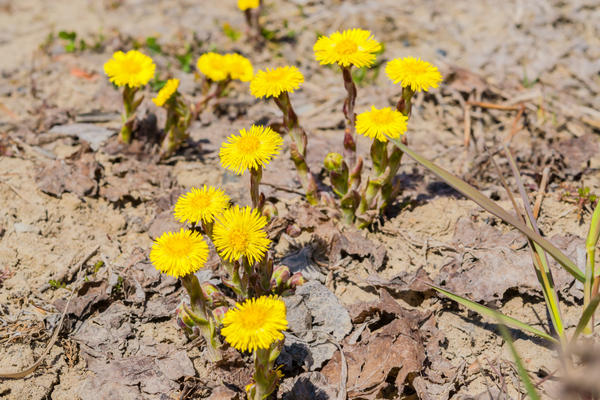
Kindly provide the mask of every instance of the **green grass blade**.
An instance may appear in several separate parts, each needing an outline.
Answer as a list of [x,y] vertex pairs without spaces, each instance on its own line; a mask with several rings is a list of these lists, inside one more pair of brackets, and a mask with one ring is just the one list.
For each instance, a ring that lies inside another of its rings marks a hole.
[[506,316],[499,312],[446,290],[430,284],[429,286],[451,299],[476,312],[484,316],[501,321],[506,324],[543,338],[555,343],[558,343],[557,339],[544,332],[511,317]]
[[498,325],[500,332],[507,344],[514,358],[518,373],[528,395],[531,400],[540,400],[540,398],[531,379],[528,374],[518,353],[514,345],[514,343],[509,331],[505,324],[504,324],[499,319]]
[[584,310],[571,340],[573,343],[576,339],[582,333],[594,314],[600,302],[600,295],[596,295],[590,302]]
[[[545,293],[545,297],[546,303],[554,329],[563,341],[565,339],[564,332],[564,326],[560,310],[559,302],[555,287],[553,278],[546,253],[540,245],[529,239],[529,243],[536,254],[532,254],[533,262],[539,272],[537,275],[540,283]],[[521,179],[521,175],[517,165],[511,153],[508,148],[504,146],[505,153],[518,187],[525,210],[526,222],[528,227],[538,234],[540,233],[536,220],[531,207],[527,193]]]
[[438,166],[407,147],[398,139],[390,139],[397,147],[420,164],[435,174],[451,186],[489,212],[516,228],[529,238],[537,243],[562,265],[565,269],[579,281],[584,282],[585,278],[584,273],[563,253],[554,245],[528,227],[511,214],[464,181]]

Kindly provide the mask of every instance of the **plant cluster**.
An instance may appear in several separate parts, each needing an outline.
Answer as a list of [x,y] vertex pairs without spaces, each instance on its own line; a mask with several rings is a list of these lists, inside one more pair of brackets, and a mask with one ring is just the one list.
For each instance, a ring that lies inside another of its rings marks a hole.
[[[282,375],[274,365],[283,345],[283,332],[287,327],[285,304],[279,296],[286,295],[305,281],[300,273],[292,274],[286,265],[275,266],[269,252],[270,240],[265,229],[269,219],[263,214],[265,199],[259,190],[262,169],[279,153],[282,140],[279,134],[266,127],[253,125],[249,130],[241,129],[238,135],[231,135],[220,149],[221,165],[239,175],[249,171],[252,206],[231,205],[230,199],[222,189],[208,186],[193,188],[178,199],[174,208],[174,218],[187,226],[178,232],[167,232],[155,240],[150,253],[150,260],[160,272],[179,278],[189,297],[189,302],[182,302],[177,310],[177,323],[190,337],[202,336],[206,343],[207,354],[213,362],[221,359],[222,338],[239,351],[253,353],[255,369],[253,382],[246,387],[249,399],[264,399],[275,390]],[[195,273],[205,267],[209,254],[209,241],[218,254],[223,286],[229,289],[239,303],[232,307],[224,292],[212,283],[199,281]]]

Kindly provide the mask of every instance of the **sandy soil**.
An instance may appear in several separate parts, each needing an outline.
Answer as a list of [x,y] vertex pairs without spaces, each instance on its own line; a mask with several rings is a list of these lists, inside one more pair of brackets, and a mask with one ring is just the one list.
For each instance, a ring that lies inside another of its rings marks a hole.
[[[408,135],[410,147],[470,182],[509,210],[512,206],[484,149],[496,149],[508,138],[533,201],[545,166],[551,171],[539,220],[541,231],[574,258],[586,235],[590,206],[567,194],[582,186],[600,194],[597,135],[600,129],[600,5],[594,0],[548,1],[506,1],[382,0],[358,1],[266,0],[261,21],[277,38],[258,50],[245,41],[244,18],[233,1],[126,0],[80,1],[0,0],[0,174],[0,357],[3,371],[16,371],[31,365],[44,350],[71,290],[86,282],[73,301],[78,309],[69,313],[59,338],[38,370],[24,379],[0,380],[0,397],[8,399],[80,399],[137,398],[150,399],[235,398],[248,380],[247,360],[239,358],[223,371],[207,364],[198,345],[188,341],[172,322],[172,311],[183,295],[177,283],[151,274],[146,259],[153,236],[177,227],[169,212],[177,196],[194,185],[221,185],[236,203],[249,204],[246,179],[231,175],[218,166],[218,148],[225,137],[255,122],[278,122],[279,112],[273,105],[252,98],[245,83],[234,83],[228,97],[191,125],[191,145],[165,163],[157,164],[147,157],[111,153],[114,136],[93,152],[77,137],[53,133],[53,127],[79,122],[116,132],[120,122],[120,97],[103,74],[102,65],[114,51],[145,43],[147,37],[156,37],[164,52],[153,55],[161,78],[177,76],[187,97],[200,98],[200,86],[193,72],[183,72],[176,56],[189,52],[194,60],[205,50],[237,51],[249,57],[257,68],[294,63],[301,69],[307,82],[291,98],[309,135],[308,162],[318,172],[326,152],[341,150],[342,103],[345,95],[339,71],[317,65],[311,50],[317,35],[355,26],[369,29],[386,46],[380,61],[413,54],[438,65],[446,79],[441,88],[416,97]],[[370,251],[319,253],[314,228],[307,228],[297,239],[278,234],[273,252],[278,260],[310,248],[307,264],[347,309],[378,299],[388,289],[399,306],[422,316],[414,335],[426,359],[403,381],[372,393],[351,391],[352,398],[455,399],[521,398],[523,391],[508,349],[493,324],[418,286],[415,277],[450,287],[542,329],[548,329],[541,292],[537,289],[523,238],[406,158],[399,174],[405,188],[394,207],[373,229],[360,233],[329,221],[335,230],[366,242]],[[265,170],[263,192],[277,204],[282,220],[306,211],[290,159],[279,157]],[[514,330],[515,343],[533,377],[539,382],[560,364],[556,350],[541,341]],[[400,93],[377,67],[359,85],[357,111],[394,104]],[[568,329],[574,329],[582,301],[581,289],[555,268]],[[471,107],[469,144],[465,146],[465,105],[468,100],[523,107],[522,117],[516,111]],[[74,31],[89,45],[87,50],[66,53],[58,31]],[[549,378],[539,385],[544,398],[561,398],[559,381]],[[133,360],[148,368],[129,374],[108,368],[120,360]],[[156,114],[160,124],[164,117],[149,100],[149,91],[139,115]],[[48,194],[48,184],[75,182],[60,195]],[[241,32],[236,42],[223,33],[224,23]],[[511,174],[502,153],[495,157],[504,176]],[[396,380],[397,369],[384,372],[380,384]],[[287,373],[287,384],[305,372],[299,369]],[[368,153],[368,141],[360,139],[359,152]],[[136,298],[136,287],[141,281],[142,299]],[[284,398],[302,398],[301,394],[284,393]],[[106,380],[119,383],[107,392]]]

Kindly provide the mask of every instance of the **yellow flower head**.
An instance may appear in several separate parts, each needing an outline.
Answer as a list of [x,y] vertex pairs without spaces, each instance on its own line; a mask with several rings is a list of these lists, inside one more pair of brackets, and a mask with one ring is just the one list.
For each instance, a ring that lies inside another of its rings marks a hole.
[[288,326],[285,303],[277,297],[271,296],[260,296],[262,297],[249,299],[242,304],[238,303],[226,313],[223,319],[223,327],[221,332],[227,342],[240,351],[253,351],[257,349],[268,349],[271,344],[284,338],[282,331],[286,330]]
[[179,79],[169,79],[163,87],[158,93],[152,100],[156,106],[161,107],[174,95],[178,88],[180,82]]
[[352,29],[341,32],[335,32],[328,37],[324,35],[318,39],[313,48],[316,60],[322,65],[337,63],[345,68],[353,65],[359,68],[371,66],[374,62],[376,57],[375,53],[381,50],[381,44],[373,38],[371,32],[367,30],[357,29]]
[[111,82],[120,87],[126,85],[132,88],[140,87],[148,83],[154,76],[156,66],[151,58],[136,50],[131,50],[126,53],[119,51],[115,52],[112,58],[104,64],[104,70]]
[[232,135],[223,143],[219,153],[222,166],[233,171],[239,175],[243,174],[247,169],[257,169],[269,163],[271,159],[278,154],[283,141],[280,135],[268,127],[252,125],[251,130],[240,129],[240,136]]
[[209,249],[207,244],[199,233],[188,230],[181,229],[180,232],[167,232],[155,240],[150,253],[150,260],[158,270],[176,278],[182,277],[203,268],[208,257]]
[[387,142],[387,137],[396,138],[405,133],[407,126],[407,117],[400,112],[389,107],[378,109],[372,106],[371,111],[363,112],[356,117],[356,132],[370,138],[376,139],[382,142]]
[[228,75],[227,70],[225,66],[225,59],[223,55],[216,53],[212,52],[208,52],[200,56],[197,61],[197,69],[203,74],[213,81],[221,81],[226,79]]
[[252,80],[254,71],[250,60],[243,56],[236,53],[230,53],[225,55],[224,54],[225,67],[228,74],[231,79],[236,79],[244,82],[248,82]]
[[283,92],[293,93],[304,81],[304,77],[297,67],[293,66],[286,66],[273,69],[269,68],[259,71],[252,80],[250,84],[250,90],[253,95],[258,98],[265,97],[277,97]]
[[179,197],[174,209],[174,215],[177,220],[183,223],[188,222],[197,224],[201,222],[208,223],[213,222],[215,217],[229,207],[230,198],[220,189],[204,185],[201,189],[193,188],[185,194]]
[[241,11],[245,11],[245,10],[259,7],[260,3],[260,0],[238,0],[238,7]]
[[236,206],[224,211],[221,215],[216,218],[216,222],[213,231],[213,242],[221,257],[231,262],[238,260],[242,255],[247,258],[250,265],[261,260],[268,249],[271,242],[267,237],[267,233],[264,229],[267,223],[267,219],[258,212],[258,210],[247,207],[241,208]]
[[442,81],[442,76],[436,67],[429,63],[420,59],[412,57],[398,58],[389,62],[386,67],[386,75],[396,84],[401,83],[402,87],[410,87],[412,91],[427,91],[431,88],[437,88],[439,83]]

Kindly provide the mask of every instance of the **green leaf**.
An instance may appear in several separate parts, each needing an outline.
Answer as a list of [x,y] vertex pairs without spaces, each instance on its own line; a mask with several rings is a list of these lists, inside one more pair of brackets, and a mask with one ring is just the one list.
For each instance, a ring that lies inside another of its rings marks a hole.
[[451,299],[480,314],[500,321],[505,324],[518,328],[524,331],[543,338],[558,344],[558,340],[546,333],[511,317],[506,316],[499,312],[446,290],[436,286],[428,284],[431,287]]
[[162,49],[160,45],[158,43],[156,38],[154,37],[147,37],[146,40],[146,47],[152,51],[153,52],[158,54],[162,53]]
[[596,295],[590,302],[584,310],[571,340],[573,343],[577,338],[583,331],[588,323],[591,319],[595,312],[600,302],[600,295]]
[[535,387],[532,382],[514,345],[514,343],[509,331],[502,321],[497,321],[499,322],[498,326],[501,334],[509,347],[515,361],[518,373],[530,399],[533,400],[541,400],[535,389]]
[[522,222],[470,185],[407,147],[397,138],[392,138],[389,140],[402,150],[406,154],[438,176],[448,184],[489,212],[516,228],[529,238],[537,243],[553,257],[572,275],[581,282],[585,282],[585,276],[569,258],[550,242],[529,228]]
[[66,40],[73,41],[75,40],[77,35],[76,33],[71,31],[72,32],[64,31],[60,31],[58,35],[59,37],[60,38]]

